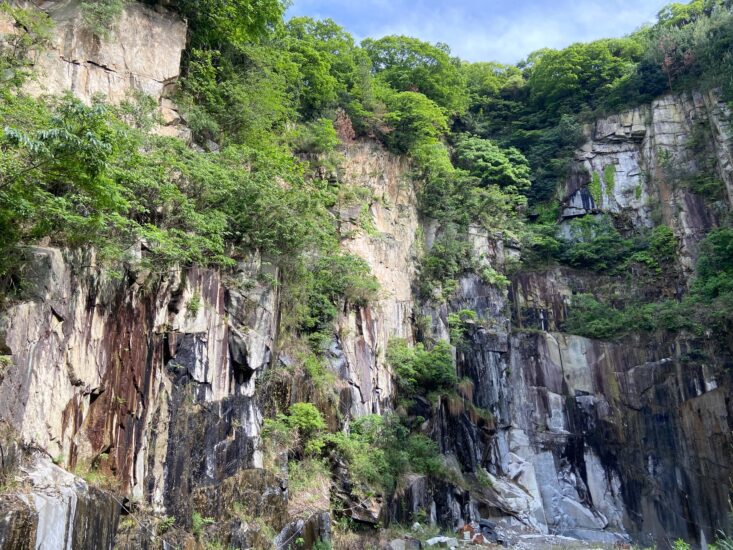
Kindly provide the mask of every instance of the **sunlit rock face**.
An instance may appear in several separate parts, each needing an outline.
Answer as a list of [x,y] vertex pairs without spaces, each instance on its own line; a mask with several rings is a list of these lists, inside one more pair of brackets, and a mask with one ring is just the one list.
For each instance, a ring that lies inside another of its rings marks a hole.
[[[95,97],[113,104],[129,101],[134,102],[143,97],[152,98],[158,107],[159,121],[154,130],[158,134],[190,140],[191,135],[178,108],[172,100],[180,73],[181,58],[186,45],[187,25],[179,16],[159,7],[155,9],[137,2],[128,2],[106,36],[98,36],[88,29],[80,10],[82,0],[67,0],[32,2],[25,0],[12,0],[11,4],[24,7],[33,6],[44,10],[52,19],[54,26],[50,43],[42,51],[31,52],[30,58],[33,63],[33,77],[26,82],[23,89],[32,95],[60,95],[69,92],[86,103],[91,103]],[[0,38],[18,32],[11,21],[0,15]]]
[[129,3],[106,37],[96,36],[86,28],[79,11],[80,0],[66,0],[58,2],[41,2],[56,24],[51,47],[39,55],[36,65],[37,80],[28,89],[34,93],[60,94],[69,91],[88,102],[98,93],[115,104],[129,97],[129,92],[138,91],[158,99],[163,96],[167,86],[174,84],[179,75],[181,56],[186,43],[186,24],[179,17],[161,10],[154,10],[137,3]]
[[389,338],[398,337],[413,341],[412,314],[416,298],[413,292],[421,243],[415,193],[415,189],[410,183],[408,162],[385,151],[374,143],[358,142],[345,147],[342,169],[342,184],[360,190],[369,197],[363,202],[339,205],[338,212],[343,249],[364,259],[380,284],[380,292],[376,302],[367,307],[346,312],[339,320],[338,336],[331,347],[331,363],[348,383],[351,390],[351,413],[357,416],[380,412],[389,407],[394,395],[391,373],[386,365],[385,354]]

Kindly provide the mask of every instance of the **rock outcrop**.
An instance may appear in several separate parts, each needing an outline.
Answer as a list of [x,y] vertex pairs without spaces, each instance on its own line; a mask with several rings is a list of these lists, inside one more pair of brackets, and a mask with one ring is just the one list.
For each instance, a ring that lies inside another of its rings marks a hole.
[[77,96],[88,102],[97,94],[101,94],[114,104],[128,98],[131,92],[138,91],[158,99],[162,98],[179,76],[181,57],[186,44],[187,25],[176,15],[160,10],[156,10],[134,2],[127,5],[118,20],[114,21],[107,37],[97,36],[86,27],[79,11],[80,0],[65,0],[41,3],[40,8],[48,12],[56,25],[51,46],[39,54],[35,70],[37,78],[28,89],[34,93],[60,94],[70,90]]
[[[338,181],[354,198],[334,207],[344,250],[364,258],[382,287],[378,299],[366,307],[342,309],[326,357],[338,381],[340,403],[329,419],[330,428],[347,428],[351,418],[393,409],[396,390],[384,355],[390,338],[449,338],[448,315],[464,310],[476,312],[455,352],[457,372],[473,388],[456,399],[417,400],[412,411],[444,453],[450,480],[409,475],[391,499],[370,499],[352,518],[366,523],[427,521],[453,528],[492,517],[531,531],[604,543],[710,539],[727,523],[733,419],[731,358],[713,342],[670,337],[632,337],[611,344],[561,332],[574,294],[608,282],[604,277],[563,268],[513,274],[508,288],[465,272],[451,297],[440,303],[424,303],[416,291],[420,257],[442,231],[437,222],[420,218],[409,163],[366,141],[345,145]],[[260,440],[264,412],[258,391],[264,372],[293,362],[287,350],[278,349],[280,302],[277,268],[255,255],[228,271],[193,268],[156,273],[143,266],[144,244],[139,243],[119,273],[103,269],[92,252],[28,247],[24,294],[0,316],[0,481],[10,488],[0,495],[0,548],[157,548],[168,542],[192,546],[193,517],[216,519],[207,528],[218,540],[236,547],[286,546],[302,538],[307,547],[330,537],[331,517],[324,511],[302,518],[288,517],[287,467],[265,470]],[[725,210],[733,204],[733,145],[728,108],[712,93],[661,97],[650,105],[596,122],[563,190],[563,219],[608,212],[625,218],[632,228],[667,222],[682,240],[680,262],[690,276],[701,237],[717,222],[718,210],[676,180],[707,169],[725,185]],[[97,92],[119,102],[135,89],[153,96],[167,109],[166,88],[175,80],[185,39],[185,24],[174,16],[138,5],[129,5],[108,40],[100,40],[81,26],[76,1],[45,2],[57,25],[53,48],[40,56],[34,93],[71,91],[87,102]],[[481,228],[470,228],[470,240],[478,265],[501,272],[520,251]],[[176,524],[168,534],[155,526],[163,518]]]
[[681,263],[688,273],[692,272],[697,254],[697,243],[716,222],[716,211],[688,188],[686,182],[696,175],[719,179],[725,189],[726,209],[733,205],[733,133],[730,125],[731,115],[729,106],[720,99],[715,91],[665,96],[646,105],[624,113],[599,120],[588,129],[589,140],[577,154],[573,174],[565,185],[562,215],[567,218],[600,212],[610,212],[626,216],[633,225],[640,227],[662,222],[673,228],[682,241]]
[[356,416],[380,412],[388,408],[394,395],[391,373],[385,363],[386,344],[390,338],[413,339],[412,317],[415,301],[413,289],[421,246],[415,192],[409,181],[409,166],[407,160],[390,154],[375,144],[361,141],[346,148],[341,177],[343,184],[368,196],[366,200],[340,205],[339,214],[343,249],[363,258],[380,284],[380,295],[374,304],[348,312],[339,320],[338,335],[331,348],[332,366],[351,386],[351,413]]
[[[194,269],[157,275],[130,267],[117,279],[95,265],[93,254],[67,254],[55,249],[29,249],[28,299],[13,306],[4,314],[0,330],[3,346],[13,357],[13,366],[7,370],[0,387],[0,417],[28,448],[39,448],[61,466],[82,473],[90,472],[109,480],[121,494],[129,495],[137,507],[177,518],[186,525],[197,508],[208,510],[219,496],[206,488],[221,485],[241,471],[262,466],[257,446],[261,417],[253,396],[257,374],[269,365],[276,330],[277,292],[253,281],[267,267],[258,261],[240,265],[226,289],[218,272]],[[39,470],[31,462],[18,474],[20,481],[33,477]],[[45,523],[39,521],[36,541],[46,536]],[[39,500],[30,503],[40,513]],[[75,521],[74,514],[67,514],[68,522]]]

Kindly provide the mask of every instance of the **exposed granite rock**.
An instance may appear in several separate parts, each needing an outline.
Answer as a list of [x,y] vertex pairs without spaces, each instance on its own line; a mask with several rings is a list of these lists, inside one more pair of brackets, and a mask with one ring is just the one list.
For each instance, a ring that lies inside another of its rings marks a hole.
[[407,184],[409,165],[405,159],[394,156],[375,144],[363,141],[350,144],[346,149],[341,182],[369,192],[372,198],[369,203],[367,223],[373,225],[373,231],[366,231],[359,223],[358,218],[341,211],[342,248],[365,259],[381,286],[379,299],[373,305],[347,312],[339,321],[338,338],[332,348],[332,366],[352,387],[351,414],[356,415],[382,412],[393,396],[391,375],[385,364],[386,343],[390,337],[400,337],[412,340],[412,315],[414,304],[412,285],[415,277],[420,243],[418,239],[418,220],[414,187]]
[[36,64],[37,80],[28,90],[34,93],[60,94],[70,89],[77,96],[89,102],[95,94],[102,94],[115,103],[123,101],[134,89],[158,99],[162,97],[167,87],[175,82],[179,74],[181,57],[186,41],[186,23],[176,15],[151,9],[137,2],[129,3],[106,37],[101,38],[86,29],[79,11],[80,0],[64,0],[59,2],[45,2],[41,7],[50,14],[56,25],[52,46],[40,55]]
[[290,550],[311,550],[317,542],[327,544],[331,542],[331,521],[329,512],[323,512],[315,514],[306,520],[300,519],[290,523],[282,529],[273,542],[277,549]]
[[15,494],[0,496],[0,549],[35,550],[36,535],[38,527],[38,514],[34,508]]
[[[663,222],[671,226],[682,240],[681,262],[688,274],[692,272],[697,254],[697,243],[716,221],[716,215],[704,202],[704,198],[694,194],[676,181],[703,170],[701,155],[710,156],[714,166],[714,176],[726,186],[729,208],[733,203],[733,135],[730,110],[714,90],[703,93],[668,95],[630,111],[601,119],[589,128],[589,140],[576,155],[576,161],[565,186],[562,216],[569,218],[602,211],[625,215],[636,227],[651,226],[653,215],[660,216]],[[706,151],[702,153],[690,147],[695,135],[702,136]]]
[[[475,388],[463,404],[417,402],[416,407],[446,457],[455,482],[410,476],[389,503],[377,498],[354,500],[346,472],[341,471],[334,496],[347,503],[352,519],[373,525],[385,519],[409,524],[418,514],[451,529],[486,517],[508,518],[528,529],[606,543],[626,540],[629,533],[645,543],[679,536],[692,540],[726,525],[733,419],[729,357],[684,357],[692,345],[684,340],[601,342],[561,333],[571,295],[599,284],[600,278],[563,270],[517,274],[508,293],[467,273],[448,302],[417,309],[414,287],[419,255],[442,231],[438,222],[418,219],[414,186],[407,184],[409,163],[368,142],[354,142],[347,145],[340,180],[370,195],[367,205],[342,204],[337,208],[343,249],[364,258],[383,287],[379,299],[369,307],[343,310],[328,356],[342,381],[340,413],[328,419],[333,430],[357,416],[390,410],[395,393],[384,355],[390,337],[413,339],[416,312],[430,318],[429,337],[448,339],[448,314],[468,308],[478,313],[456,353],[458,376],[471,379]],[[330,535],[329,514],[288,522],[286,481],[263,470],[258,444],[262,415],[254,395],[261,372],[272,364],[279,315],[278,290],[256,283],[259,273],[277,278],[277,271],[254,256],[229,275],[199,268],[154,275],[133,264],[117,280],[96,265],[93,254],[31,248],[26,299],[15,304],[0,318],[0,354],[13,360],[0,374],[0,420],[10,425],[23,443],[42,450],[66,468],[95,463],[145,512],[173,516],[181,527],[190,526],[193,512],[217,518],[216,534],[234,547],[264,547],[271,542],[257,517],[278,531],[276,543],[288,548],[301,535],[306,547]],[[634,227],[651,226],[654,207],[682,240],[682,265],[691,273],[699,240],[717,219],[704,200],[670,182],[669,165],[690,173],[699,168],[689,146],[690,135],[704,125],[717,170],[733,205],[733,152],[728,108],[711,93],[662,97],[648,106],[597,121],[565,185],[564,218],[608,212],[625,216]],[[43,3],[59,25],[53,46],[39,58],[40,79],[29,89],[34,93],[71,91],[87,102],[97,92],[118,103],[135,89],[156,97],[171,134],[183,120],[165,94],[177,77],[187,29],[176,16],[130,4],[107,41],[91,35],[80,23],[77,0]],[[90,548],[111,546],[120,503],[41,458],[24,473],[30,490],[0,497],[0,548],[49,547]],[[468,236],[479,267],[501,270],[518,247],[473,226]],[[119,543],[122,548],[161,547],[143,528]],[[19,465],[3,448],[2,474]],[[234,517],[234,503],[246,503],[251,518]],[[307,387],[290,389],[290,400],[308,399]],[[181,534],[181,547],[201,546],[190,535]]]
[[[262,466],[257,444],[262,419],[253,396],[257,374],[269,364],[275,333],[277,291],[252,282],[265,267],[254,258],[231,277],[234,288],[238,278],[249,280],[246,291],[226,290],[218,272],[203,270],[172,271],[162,276],[146,274],[132,266],[117,280],[96,267],[93,254],[67,254],[55,249],[29,248],[28,300],[12,306],[0,319],[0,334],[14,360],[0,384],[0,419],[12,426],[22,442],[45,451],[67,469],[99,462],[100,472],[117,480],[123,493],[158,512],[190,522],[192,494],[201,506],[213,507],[218,495],[207,493],[206,487],[222,485],[233,475]],[[89,527],[77,524],[70,535]]]
[[90,550],[100,548],[112,548],[120,509],[118,501],[108,492],[92,487],[83,480],[56,466],[47,458],[38,454],[30,458],[16,478],[24,484],[23,490],[0,498],[3,510],[0,516],[0,548],[49,548]]
[[[177,14],[161,9],[154,9],[139,2],[127,2],[121,16],[111,25],[108,36],[97,36],[86,27],[80,10],[81,0],[40,1],[12,0],[11,4],[33,9],[40,9],[49,14],[55,25],[50,45],[41,51],[33,52],[34,76],[25,85],[25,91],[33,95],[59,95],[69,92],[89,104],[95,96],[101,96],[113,104],[136,99],[137,93],[152,97],[157,103],[161,122],[153,129],[156,134],[175,137],[190,141],[191,134],[181,113],[171,99],[180,73],[181,56],[186,45],[187,25]],[[11,21],[0,14],[0,37],[17,32]]]

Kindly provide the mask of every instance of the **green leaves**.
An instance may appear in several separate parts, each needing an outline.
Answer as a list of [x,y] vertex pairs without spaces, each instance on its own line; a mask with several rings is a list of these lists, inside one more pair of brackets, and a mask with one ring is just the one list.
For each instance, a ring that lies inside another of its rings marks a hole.
[[413,92],[403,92],[395,93],[383,89],[382,97],[389,111],[384,118],[390,129],[385,138],[389,146],[397,152],[404,153],[410,152],[421,146],[434,143],[448,131],[448,121],[438,105],[421,93]]
[[8,103],[0,114],[0,124],[6,123],[0,138],[0,164],[5,168],[0,176],[0,226],[8,230],[2,232],[0,248],[10,250],[19,242],[51,236],[58,242],[79,243],[99,242],[101,236],[119,229],[129,206],[123,188],[110,178],[108,168],[116,153],[121,131],[111,121],[111,116],[106,108],[98,104],[87,106],[69,97],[59,100],[50,111],[37,102],[34,106],[36,113],[20,122],[17,117],[19,112],[27,112],[31,101],[21,96],[7,96]]
[[314,336],[313,343],[317,349],[320,345],[322,336],[330,332],[332,323],[339,313],[339,306],[346,304],[357,307],[362,307],[375,298],[379,289],[378,281],[371,273],[369,266],[362,258],[346,253],[334,252],[317,258],[305,266],[307,270],[302,274],[303,278],[302,283],[305,295],[306,310],[301,312],[298,319],[299,329],[303,332]]
[[[326,211],[318,183],[304,180],[299,162],[285,149],[264,145],[260,151],[244,146],[226,147],[219,153],[197,153],[180,140],[150,136],[121,122],[113,111],[99,103],[87,106],[69,96],[46,108],[41,102],[10,94],[0,110],[0,168],[0,226],[3,230],[0,247],[4,251],[49,235],[55,244],[93,245],[110,251],[127,249],[139,239],[146,243],[145,261],[160,268],[174,264],[229,265],[245,253],[256,250],[274,259],[308,248],[333,243],[335,229],[332,218]],[[319,147],[333,145],[334,128],[320,122],[315,133]],[[346,289],[356,301],[367,292],[347,284]]]
[[442,391],[451,389],[456,385],[457,381],[451,348],[447,342],[438,342],[428,351],[421,343],[411,349],[404,339],[393,339],[389,341],[387,352],[387,360],[392,367],[402,396],[408,397],[416,395],[425,395],[434,391]]
[[460,70],[459,60],[450,57],[450,49],[444,44],[432,45],[414,38],[403,36],[388,36],[378,40],[367,39],[362,42],[362,46],[371,59],[374,71],[381,80],[399,92],[418,92],[432,100],[448,115],[461,114],[468,106],[468,98],[465,78]]
[[382,416],[373,414],[360,417],[352,421],[350,434],[339,433],[327,435],[326,440],[348,463],[351,479],[367,488],[387,492],[393,491],[400,477],[409,472],[418,474],[439,475],[443,472],[443,463],[437,444],[425,435],[414,433],[395,415]]
[[327,427],[321,413],[313,404],[305,402],[296,402],[290,406],[287,415],[280,413],[274,418],[265,420],[263,426],[263,437],[277,447],[285,449],[290,453],[295,453],[300,455],[304,452],[311,455],[318,454],[323,444],[321,434]]
[[14,24],[14,32],[4,34],[0,43],[0,84],[14,86],[20,86],[30,74],[30,69],[35,62],[34,57],[48,46],[54,26],[53,21],[46,13],[37,9],[12,6],[5,0],[0,3],[0,16],[9,18]]
[[639,57],[641,49],[633,39],[606,39],[584,44],[574,44],[563,50],[545,50],[536,60],[531,69],[528,84],[532,100],[551,116],[574,112],[586,105],[595,107],[616,82],[633,69],[634,63]]
[[96,0],[92,2],[88,1],[82,2],[80,6],[83,21],[89,31],[102,38],[108,38],[110,30],[122,13],[126,4],[127,0]]
[[511,192],[520,192],[527,191],[531,185],[529,164],[523,154],[516,147],[501,148],[495,142],[468,135],[464,135],[458,139],[454,153],[458,167],[467,170],[470,175],[479,179],[482,186],[497,185]]
[[705,299],[713,299],[724,295],[733,293],[733,228],[720,228],[710,232],[700,246],[700,254],[697,266],[697,278],[692,289],[695,293]]
[[178,0],[172,5],[188,20],[191,44],[195,47],[212,47],[216,49],[228,43],[237,46],[266,35],[269,30],[280,24],[287,4],[280,0]]

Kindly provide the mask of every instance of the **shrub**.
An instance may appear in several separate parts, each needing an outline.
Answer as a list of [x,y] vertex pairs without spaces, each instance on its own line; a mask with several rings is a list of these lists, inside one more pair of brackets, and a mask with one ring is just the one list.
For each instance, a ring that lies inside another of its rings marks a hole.
[[341,143],[331,120],[325,118],[321,118],[314,121],[297,127],[291,134],[289,138],[293,148],[294,152],[306,154],[324,154],[332,151]]
[[692,290],[703,299],[713,299],[722,295],[733,292],[733,228],[721,228],[710,232],[706,238],[700,243],[700,252],[697,267],[697,277]]
[[200,293],[197,290],[192,296],[190,300],[186,303],[186,307],[188,314],[192,317],[196,317],[201,308],[202,302]]
[[292,405],[289,407],[288,424],[292,429],[297,429],[300,434],[307,439],[311,437],[316,432],[325,429],[326,425],[321,413],[313,404],[300,402]]
[[564,249],[561,255],[562,260],[574,267],[586,268],[598,271],[605,271],[619,266],[631,252],[631,243],[621,236],[608,216],[585,216],[573,219],[569,223],[570,237],[564,240]]
[[563,329],[568,332],[592,338],[601,339],[615,338],[630,328],[626,324],[624,316],[622,312],[614,308],[601,303],[593,296],[589,294],[582,294],[573,296],[570,312]]
[[644,303],[631,302],[622,310],[599,301],[590,294],[574,296],[567,320],[563,329],[574,334],[599,339],[613,339],[624,335],[636,333],[647,333],[661,330],[673,332],[688,331],[694,334],[701,334],[704,330],[699,320],[701,313],[698,303],[691,297],[687,297],[681,301],[670,299],[658,302]]
[[527,191],[531,187],[529,166],[523,154],[516,148],[502,148],[492,141],[464,134],[457,142],[454,154],[456,158],[458,167],[467,170],[469,174],[478,179],[482,185],[497,185],[503,188],[509,188],[521,192]]
[[214,518],[204,517],[199,513],[195,511],[192,515],[192,531],[195,536],[199,537],[203,532],[204,527],[215,523]]
[[470,244],[465,234],[459,232],[459,228],[452,224],[448,224],[434,243],[428,254],[423,257],[420,263],[420,290],[424,297],[433,296],[436,288],[440,288],[442,297],[446,298],[456,289],[456,279],[471,266],[471,253]]
[[81,14],[85,25],[89,31],[102,38],[108,38],[111,29],[123,11],[127,0],[97,0],[92,2],[87,1],[81,2]]
[[443,463],[436,443],[422,434],[413,433],[394,415],[381,416],[377,415],[367,415],[353,421],[350,434],[339,433],[328,436],[328,442],[348,461],[350,475],[355,482],[383,491],[393,490],[399,477],[408,472],[430,475],[441,475],[443,471]]
[[448,131],[447,118],[435,103],[422,94],[415,92],[407,92],[394,93],[390,91],[383,98],[389,110],[384,121],[392,128],[385,137],[387,145],[397,153],[408,153],[413,151],[423,144],[434,143]]
[[304,273],[305,309],[300,314],[299,327],[304,333],[315,335],[314,342],[318,343],[321,336],[328,334],[332,328],[332,322],[337,317],[340,305],[349,305],[357,307],[363,307],[376,298],[379,286],[368,265],[362,258],[346,253],[332,253],[319,258],[311,265],[309,270]]
[[464,343],[465,338],[468,328],[469,323],[478,320],[478,315],[474,310],[464,309],[457,312],[450,313],[447,318],[451,343],[457,347],[461,347]]
[[312,403],[299,402],[291,405],[287,415],[281,413],[272,419],[265,419],[262,432],[263,438],[277,449],[282,449],[299,454],[304,452],[308,454],[318,454],[322,445],[320,433],[327,428],[321,412]]
[[451,348],[447,342],[438,342],[432,349],[427,350],[421,343],[411,349],[403,339],[393,339],[388,342],[387,360],[392,367],[395,375],[397,384],[402,394],[409,397],[416,394],[425,395],[431,392],[445,390],[453,388],[457,381]]
[[157,533],[160,535],[164,534],[173,527],[176,521],[175,517],[171,516],[163,516],[160,520],[157,526]]
[[0,6],[0,15],[5,16],[12,20],[14,24],[14,33],[4,34],[0,40],[0,83],[14,87],[20,86],[30,74],[34,61],[34,56],[44,50],[49,44],[54,24],[50,17],[42,11],[37,9],[12,6],[6,1],[1,1]]

